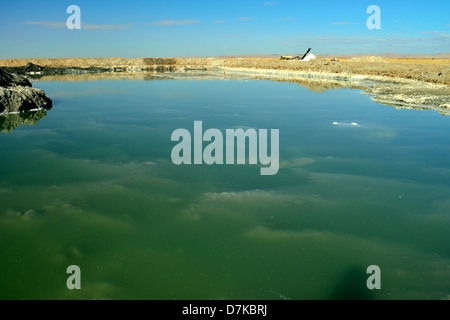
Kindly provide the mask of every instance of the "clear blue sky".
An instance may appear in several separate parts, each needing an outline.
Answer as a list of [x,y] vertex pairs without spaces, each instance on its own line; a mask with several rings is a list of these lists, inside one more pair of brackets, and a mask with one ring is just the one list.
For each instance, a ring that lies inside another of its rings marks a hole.
[[[382,53],[388,52],[433,54],[450,51],[450,0],[427,1],[345,0],[322,1],[312,0],[250,0],[164,1],[148,0],[144,1],[60,0],[49,1],[0,0],[0,58],[63,57],[149,57],[209,56],[251,54],[287,54],[302,53],[311,46],[314,52],[323,54]],[[82,30],[69,30],[65,25],[70,14],[66,13],[67,7],[72,4],[80,6]],[[369,16],[366,12],[368,5],[379,5],[381,12],[381,30],[369,30],[365,24]]]

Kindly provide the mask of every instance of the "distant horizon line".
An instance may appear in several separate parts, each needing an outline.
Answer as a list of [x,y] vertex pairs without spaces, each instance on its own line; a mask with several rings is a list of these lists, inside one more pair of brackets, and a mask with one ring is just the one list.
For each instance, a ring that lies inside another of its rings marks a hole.
[[[93,58],[97,59],[102,58],[123,58],[128,59],[151,58],[224,58],[255,57],[274,57],[284,55],[300,55],[303,53],[288,54],[284,53],[260,54],[254,53],[256,54],[230,54],[226,55],[204,56],[197,55],[181,56],[143,56],[139,57],[117,56],[81,56],[59,57],[28,57],[24,58],[14,57],[4,58],[0,57],[0,60],[27,59],[86,59]],[[441,56],[445,56],[441,59],[450,59],[450,52],[443,52],[434,54],[418,53],[404,53],[386,52],[384,53],[359,53],[349,54],[327,53],[314,53],[314,55],[321,57],[326,57],[331,56],[335,57],[358,56],[380,56],[384,57],[389,56],[393,56],[392,58],[398,57],[415,56],[420,56],[424,57],[428,56],[432,57]]]

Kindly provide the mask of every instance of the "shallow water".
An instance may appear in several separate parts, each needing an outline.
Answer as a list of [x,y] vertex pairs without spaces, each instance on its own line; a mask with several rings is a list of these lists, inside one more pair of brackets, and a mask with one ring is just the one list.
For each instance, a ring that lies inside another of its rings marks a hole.
[[[349,298],[372,299],[449,299],[450,288],[450,119],[432,111],[399,110],[374,103],[358,90],[344,89],[315,93],[296,84],[265,81],[163,79],[134,81],[38,82],[33,85],[42,89],[54,100],[53,108],[35,126],[20,126],[10,133],[0,133],[0,299],[330,299]],[[194,120],[202,120],[204,128],[230,129],[235,128],[280,129],[280,170],[276,176],[260,176],[260,165],[173,165],[170,155],[175,142],[170,140],[173,130],[184,127],[192,132]],[[68,265],[80,265],[83,289],[72,291],[66,287]],[[377,264],[381,270],[382,289],[370,291],[366,286],[366,268]]]

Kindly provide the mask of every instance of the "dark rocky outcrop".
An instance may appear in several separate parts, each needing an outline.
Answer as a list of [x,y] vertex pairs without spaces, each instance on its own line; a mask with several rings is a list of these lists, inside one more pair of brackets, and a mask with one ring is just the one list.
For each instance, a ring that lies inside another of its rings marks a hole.
[[51,99],[46,96],[43,90],[33,88],[28,78],[15,74],[10,73],[0,69],[0,114],[6,114],[22,112],[44,108],[50,108],[52,104]]
[[8,72],[27,76],[35,79],[40,77],[44,75],[71,75],[87,73],[94,73],[115,72],[119,72],[123,71],[122,68],[107,68],[91,67],[87,68],[75,67],[45,67],[34,64],[30,62],[26,66],[12,67],[3,67],[3,70]]
[[3,71],[0,67],[0,87],[21,86],[31,86],[31,83],[28,78],[20,76],[16,74],[10,73]]
[[169,58],[143,58],[144,63],[147,65],[176,65],[176,63],[175,59]]
[[13,67],[2,67],[3,70],[9,72],[27,76],[34,79],[38,79],[47,75],[74,75],[85,74],[108,73],[114,72],[115,73],[119,73],[129,71],[158,71],[156,72],[172,71],[176,71],[175,62],[173,59],[157,58],[143,58],[144,65],[133,67],[114,66],[100,67],[91,66],[86,68],[80,67],[53,67],[41,66],[28,62],[25,66]]

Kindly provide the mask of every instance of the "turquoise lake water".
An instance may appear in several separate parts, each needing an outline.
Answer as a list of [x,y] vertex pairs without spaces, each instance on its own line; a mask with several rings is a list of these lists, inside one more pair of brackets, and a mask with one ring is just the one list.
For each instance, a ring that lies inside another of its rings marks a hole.
[[[9,133],[0,133],[0,299],[409,299],[450,299],[450,119],[434,111],[400,110],[373,102],[358,89],[341,89],[315,93],[296,84],[256,80],[228,80],[162,79],[158,80],[112,80],[73,82],[50,81],[33,83],[53,99],[53,107],[37,125],[19,127]],[[174,165],[171,160],[171,133],[179,127],[193,132],[194,121],[203,121],[203,129],[280,129],[280,170],[275,176],[260,176],[260,165]],[[68,290],[66,268],[77,264],[81,270],[81,290]],[[382,290],[368,290],[366,267],[380,266]]]

